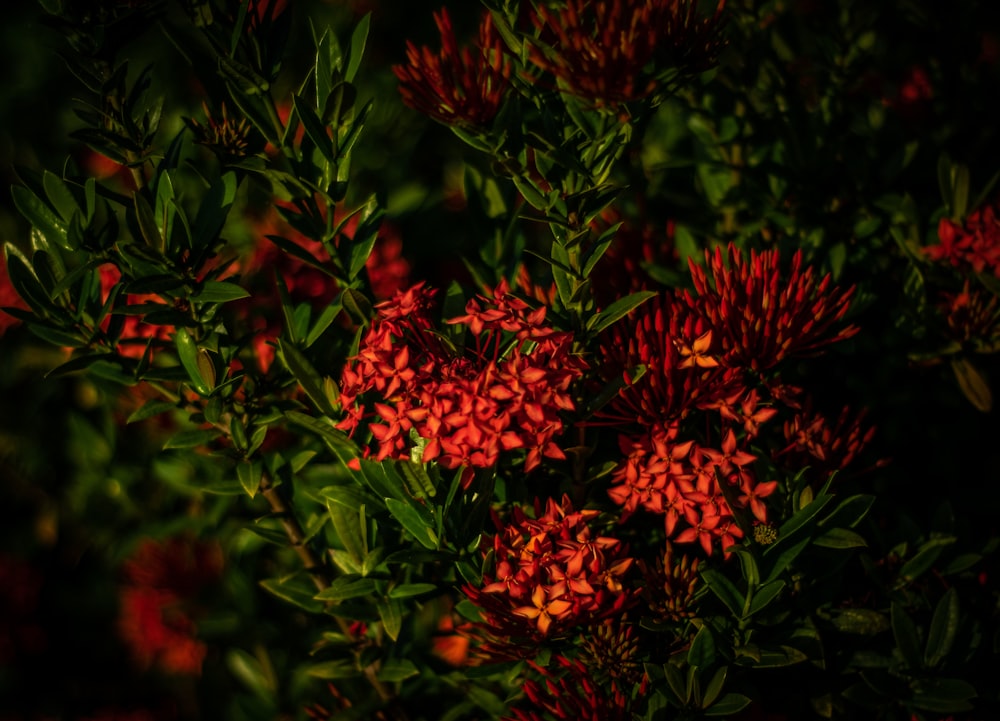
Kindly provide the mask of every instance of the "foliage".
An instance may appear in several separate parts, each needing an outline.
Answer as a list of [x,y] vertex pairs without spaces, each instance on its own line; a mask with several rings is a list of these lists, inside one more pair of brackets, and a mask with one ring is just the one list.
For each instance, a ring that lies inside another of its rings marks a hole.
[[[494,0],[393,13],[391,3],[186,0],[182,3],[42,0],[30,31],[57,46],[64,66],[44,65],[35,91],[67,114],[34,129],[18,120],[11,190],[0,284],[3,482],[12,512],[1,557],[0,712],[23,718],[457,719],[987,718],[1000,708],[990,669],[998,645],[993,391],[1000,337],[1000,241],[993,127],[980,123],[999,71],[997,18],[991,9],[929,9],[904,0],[882,3]],[[13,693],[42,680],[51,691],[43,701]],[[86,643],[94,661],[66,650]]]

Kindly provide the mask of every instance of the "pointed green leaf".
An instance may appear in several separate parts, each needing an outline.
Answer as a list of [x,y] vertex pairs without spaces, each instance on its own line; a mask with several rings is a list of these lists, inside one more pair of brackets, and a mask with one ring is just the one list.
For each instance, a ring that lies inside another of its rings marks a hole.
[[435,551],[439,546],[439,540],[434,530],[434,521],[429,511],[418,503],[409,503],[386,497],[385,502],[390,512],[403,527],[407,531],[424,547]]
[[615,301],[599,313],[589,319],[587,323],[587,328],[589,332],[595,335],[602,331],[643,303],[657,294],[653,291],[641,291],[621,298]]
[[732,716],[743,710],[751,703],[751,699],[738,693],[728,693],[723,696],[714,704],[703,712],[704,716],[715,717],[727,717]]
[[926,667],[931,668],[938,666],[948,656],[954,643],[960,620],[960,611],[957,590],[953,587],[948,589],[936,605],[929,631],[924,653],[924,659]]
[[689,648],[687,656],[687,661],[688,665],[701,670],[707,669],[714,664],[716,656],[714,640],[710,626],[706,624],[699,629],[692,642]]
[[339,603],[351,599],[367,596],[374,593],[377,587],[375,580],[352,575],[346,575],[335,578],[328,587],[315,595],[317,600]]
[[57,244],[65,248],[72,250],[67,241],[67,226],[52,210],[49,206],[26,187],[16,185],[11,188],[12,199],[18,210],[33,226],[39,230],[47,242]]
[[922,667],[922,655],[920,651],[917,630],[915,625],[900,603],[892,602],[890,612],[890,621],[895,641],[904,661],[908,668],[915,671]]
[[278,339],[279,356],[284,364],[296,379],[304,391],[320,412],[329,417],[337,416],[337,413],[324,389],[323,380],[310,362],[294,344],[287,342],[283,339]]
[[193,296],[193,300],[200,302],[211,303],[226,303],[232,301],[250,297],[251,294],[245,289],[237,284],[232,282],[218,281],[206,281],[201,284],[200,290]]
[[262,476],[263,467],[261,461],[252,461],[244,459],[237,463],[236,469],[239,482],[250,498],[254,498],[258,490]]
[[383,624],[386,633],[393,641],[397,641],[401,629],[403,608],[398,600],[385,598],[376,600],[376,607]]
[[371,13],[367,13],[358,23],[355,27],[350,38],[347,50],[348,60],[344,73],[344,77],[347,82],[352,82],[359,68],[364,52],[369,31],[371,17]]
[[414,663],[408,659],[393,659],[385,662],[379,670],[377,674],[377,679],[387,682],[394,683],[403,681],[414,676],[419,675],[420,671]]

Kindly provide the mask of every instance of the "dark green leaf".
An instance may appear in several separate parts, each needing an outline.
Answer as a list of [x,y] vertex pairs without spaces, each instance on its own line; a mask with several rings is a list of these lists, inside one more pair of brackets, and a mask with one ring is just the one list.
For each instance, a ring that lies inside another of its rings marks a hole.
[[250,297],[250,293],[236,283],[220,281],[206,281],[201,285],[201,289],[192,298],[198,302],[215,303],[224,303],[245,298]]
[[356,565],[361,565],[367,553],[367,534],[360,524],[358,507],[349,506],[332,499],[328,499],[326,505],[337,536],[344,548]]
[[830,528],[820,535],[814,540],[814,544],[821,547],[837,549],[845,549],[863,547],[867,547],[867,543],[861,535],[853,531],[842,528]]
[[48,243],[55,243],[66,248],[71,249],[67,241],[67,226],[52,210],[49,206],[26,187],[14,185],[11,189],[12,198],[18,210],[43,236]]
[[393,683],[400,682],[408,678],[419,675],[420,671],[414,663],[407,659],[392,659],[384,663],[377,673],[377,678],[382,681]]
[[325,391],[323,380],[309,361],[294,344],[287,342],[283,339],[278,339],[279,355],[285,365],[320,412],[329,417],[337,416],[337,411]]
[[432,593],[438,590],[438,585],[430,583],[411,583],[397,586],[391,589],[388,594],[389,598],[405,598]]
[[896,644],[904,661],[911,670],[921,669],[922,664],[922,655],[920,651],[917,629],[912,620],[898,601],[891,604],[890,620]]
[[691,666],[703,670],[709,668],[714,664],[716,656],[714,640],[710,626],[704,624],[696,634],[689,648],[687,656],[687,663]]
[[147,419],[156,415],[176,409],[177,406],[173,403],[154,399],[149,401],[132,413],[126,421],[129,424]]
[[339,603],[345,600],[367,596],[374,593],[376,589],[376,581],[370,578],[364,578],[352,575],[346,575],[336,578],[326,589],[322,590],[314,597],[318,600]]
[[352,82],[359,68],[364,53],[370,25],[371,13],[367,13],[358,23],[355,27],[350,38],[347,50],[348,59],[344,75],[345,80],[349,83]]
[[765,608],[779,596],[786,584],[783,579],[779,579],[765,584],[758,588],[750,603],[749,615],[753,615],[761,611]]
[[133,195],[133,208],[137,224],[142,237],[146,245],[159,251],[163,250],[165,246],[164,239],[157,226],[153,210],[141,192],[137,191]]
[[390,512],[413,537],[426,548],[436,550],[439,545],[439,540],[434,530],[434,523],[433,518],[423,506],[416,502],[412,504],[387,497],[385,503]]
[[587,325],[588,331],[595,335],[602,331],[643,303],[657,294],[653,291],[640,291],[621,298],[615,301],[599,313],[588,320]]
[[376,607],[383,624],[386,634],[394,641],[398,640],[399,633],[401,629],[403,608],[401,603],[397,600],[384,598],[376,600]]
[[322,679],[329,680],[350,678],[361,675],[361,672],[353,661],[345,659],[322,662],[321,663],[308,667],[307,673],[311,676]]
[[263,467],[261,461],[252,461],[244,459],[237,463],[236,469],[239,482],[248,495],[253,499],[258,491],[262,475]]
[[737,588],[719,571],[704,567],[701,571],[702,577],[709,588],[726,606],[736,618],[743,616],[744,598]]
[[751,699],[738,693],[727,693],[721,697],[718,701],[709,708],[704,710],[703,715],[711,717],[724,717],[736,714],[745,708],[751,703]]
[[217,430],[211,429],[204,430],[190,430],[180,431],[167,440],[163,447],[165,449],[185,449],[197,447],[205,445],[218,438],[220,434]]
[[314,599],[315,593],[315,588],[310,580],[303,574],[283,578],[265,579],[259,582],[262,587],[274,595],[299,607],[311,613],[321,613],[324,605]]
[[940,664],[948,655],[954,643],[960,620],[960,611],[957,590],[953,587],[948,589],[936,605],[929,631],[924,653],[924,660],[926,667],[932,668]]

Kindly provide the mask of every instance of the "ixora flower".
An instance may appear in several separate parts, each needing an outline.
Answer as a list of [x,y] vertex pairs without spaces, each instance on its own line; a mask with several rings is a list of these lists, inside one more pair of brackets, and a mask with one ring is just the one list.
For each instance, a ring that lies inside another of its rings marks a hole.
[[510,60],[504,55],[502,40],[493,25],[492,16],[485,12],[479,27],[478,41],[474,49],[467,47],[459,48],[447,9],[443,8],[433,15],[441,36],[441,50],[436,54],[428,47],[417,48],[411,41],[407,42],[407,65],[394,65],[392,69],[400,82],[399,90],[405,104],[446,124],[485,126],[496,116],[509,83],[511,68]]
[[615,538],[595,535],[592,524],[599,514],[596,510],[575,511],[568,496],[563,496],[561,503],[549,498],[544,508],[536,500],[535,517],[531,518],[519,507],[515,507],[506,523],[494,516],[499,532],[482,544],[484,556],[492,554],[495,564],[494,572],[483,575],[482,587],[464,586],[463,591],[483,612],[484,620],[479,627],[485,640],[478,651],[495,657],[518,656],[526,649],[532,654],[536,642],[618,614],[632,601],[632,594],[623,586],[622,579],[633,563],[624,545]]
[[377,306],[378,315],[361,342],[358,354],[349,360],[342,373],[341,398],[346,414],[338,427],[352,433],[365,421],[377,445],[376,459],[409,459],[417,447],[423,462],[435,460],[446,468],[494,466],[503,452],[522,448],[526,453],[525,472],[539,465],[543,457],[561,459],[566,457],[555,441],[564,426],[559,413],[575,409],[569,388],[582,374],[586,364],[571,352],[572,334],[554,331],[545,321],[545,307],[532,310],[525,302],[509,294],[504,282],[489,297],[481,296],[468,302],[465,314],[447,321],[462,335],[471,334],[472,339],[453,342],[447,330],[437,330],[430,316],[435,293],[420,283]]
[[523,688],[530,707],[512,709],[513,716],[504,716],[501,721],[544,721],[548,719],[570,719],[574,721],[626,721],[632,718],[630,695],[613,684],[607,690],[594,681],[585,665],[579,660],[572,660],[557,655],[553,660],[558,669],[550,670],[529,662],[543,680],[529,679],[525,681]]
[[997,204],[981,207],[969,214],[961,225],[948,218],[941,218],[938,227],[939,244],[924,248],[924,253],[932,260],[946,262],[960,270],[987,273],[1000,278],[1000,220],[997,216]]
[[811,267],[803,268],[802,250],[795,251],[788,274],[782,274],[777,250],[750,253],[749,261],[734,245],[729,247],[727,266],[721,248],[706,253],[707,269],[689,261],[696,294],[686,292],[681,296],[694,313],[704,319],[705,325],[713,331],[713,338],[719,345],[721,362],[724,366],[747,368],[760,372],[771,368],[786,357],[812,352],[824,346],[853,336],[859,329],[853,325],[833,332],[833,327],[847,312],[854,290],[853,286],[843,291],[831,286],[831,277],[827,275],[818,281]]
[[612,105],[648,97],[661,87],[664,72],[683,75],[700,72],[714,64],[721,43],[720,32],[724,0],[719,0],[713,16],[703,17],[697,12],[697,0],[568,0],[551,9],[542,4],[534,14],[534,23],[539,31],[539,38],[529,43],[529,60],[537,67],[552,74],[564,90],[599,106]]
[[184,675],[199,675],[208,648],[195,635],[196,627],[192,612],[198,593],[217,581],[222,571],[222,553],[217,544],[203,543],[189,537],[176,537],[164,541],[144,540],[123,566],[126,582],[121,591],[120,634],[136,663],[141,669],[156,668],[168,673]]

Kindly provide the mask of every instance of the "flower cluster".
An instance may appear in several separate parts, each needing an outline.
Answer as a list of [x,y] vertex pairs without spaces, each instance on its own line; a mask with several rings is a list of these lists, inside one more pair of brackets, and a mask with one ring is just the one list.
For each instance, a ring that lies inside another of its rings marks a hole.
[[467,586],[463,589],[467,596],[482,609],[484,618],[482,628],[489,639],[483,648],[498,654],[516,654],[519,642],[531,643],[549,637],[561,635],[583,624],[589,624],[619,613],[631,602],[632,596],[623,585],[622,579],[633,563],[624,545],[615,538],[595,535],[592,523],[600,513],[595,510],[575,511],[567,495],[558,503],[549,498],[543,510],[536,501],[535,518],[529,518],[520,507],[515,507],[506,524],[494,517],[499,533],[483,543],[484,555],[492,554],[495,564],[494,572],[484,575],[482,588]]
[[685,74],[706,70],[714,62],[720,43],[719,35],[721,15],[725,0],[719,0],[714,16],[705,18],[698,15],[698,3],[691,0],[613,0],[609,2],[595,2],[591,0],[568,0],[556,10],[540,5],[532,16],[540,37],[529,45],[529,61],[540,69],[553,75],[563,89],[600,107],[637,100],[653,94],[662,82],[655,64],[664,65],[676,73]]
[[404,102],[409,106],[446,124],[466,124],[479,127],[486,126],[497,114],[509,83],[511,64],[503,51],[503,44],[495,28],[490,13],[484,13],[479,29],[478,41],[474,50],[468,47],[459,49],[450,17],[446,9],[442,8],[434,17],[441,36],[442,48],[437,55],[427,46],[418,49],[412,42],[407,41],[407,65],[393,65],[393,71],[400,81],[399,89]]
[[585,665],[579,660],[571,660],[558,655],[553,662],[562,669],[563,674],[559,676],[534,664],[530,664],[542,677],[541,681],[530,679],[526,680],[523,687],[525,694],[532,705],[529,709],[512,709],[514,716],[504,716],[502,721],[543,721],[547,719],[571,719],[575,721],[626,721],[632,718],[630,697],[613,684],[609,693],[592,679]]
[[1000,299],[991,293],[971,289],[967,278],[961,292],[943,294],[942,310],[944,314],[949,337],[962,344],[969,344],[975,347],[994,347],[1000,340]]
[[[623,509],[623,520],[641,509],[663,516],[667,538],[677,543],[697,542],[708,556],[717,545],[723,552],[746,534],[736,515],[744,511],[762,524],[768,522],[767,498],[779,487],[775,480],[759,481],[753,468],[758,456],[749,450],[766,424],[778,415],[780,406],[801,410],[798,389],[784,386],[764,374],[790,355],[810,352],[855,333],[856,327],[834,330],[832,325],[846,313],[853,288],[842,291],[829,287],[829,276],[817,283],[811,269],[803,269],[801,253],[795,253],[787,279],[780,276],[777,252],[751,253],[749,263],[737,250],[730,250],[728,267],[720,250],[707,256],[709,271],[692,264],[695,292],[657,296],[612,328],[600,349],[608,377],[623,373],[626,385],[598,416],[598,421],[620,427],[619,446],[624,457],[612,474],[608,496]],[[810,418],[808,429],[815,437],[814,449],[825,448],[836,469],[851,461],[873,432],[843,418],[838,433]],[[718,428],[717,434],[696,436],[690,419],[695,416]],[[786,432],[800,433],[801,413],[786,424]]]
[[1000,221],[997,216],[997,204],[982,206],[969,214],[961,226],[945,216],[940,219],[938,227],[939,244],[924,248],[925,254],[934,261],[944,261],[961,270],[989,274],[1000,278]]
[[196,638],[192,606],[200,592],[218,580],[222,570],[222,551],[217,545],[202,543],[186,537],[175,537],[162,542],[146,539],[125,563],[123,568],[126,580],[121,592],[120,634],[137,665],[144,669],[155,667],[170,674],[199,675],[207,650],[205,644]]
[[566,457],[555,441],[564,428],[560,413],[575,410],[569,387],[583,374],[584,362],[571,353],[572,335],[554,331],[545,321],[545,307],[531,310],[525,302],[510,294],[505,283],[496,288],[491,297],[481,296],[468,302],[465,314],[447,321],[461,335],[472,334],[469,341],[436,329],[430,315],[435,292],[420,283],[377,306],[378,315],[361,342],[358,354],[343,368],[340,397],[346,414],[339,427],[353,434],[364,420],[378,445],[377,459],[408,459],[419,443],[422,461],[435,460],[445,468],[495,466],[502,452],[521,448],[526,452],[525,471],[533,470],[544,457],[562,459]]
[[843,290],[832,288],[829,274],[818,281],[811,267],[803,268],[802,251],[795,251],[788,274],[781,274],[778,251],[751,252],[749,262],[734,246],[730,246],[727,267],[721,248],[708,257],[708,271],[692,261],[690,265],[696,294],[684,293],[684,300],[716,333],[724,365],[761,371],[769,369],[786,357],[811,352],[831,343],[849,338],[858,332],[857,326],[848,326],[832,334],[830,329],[847,313],[854,290],[853,286]]

